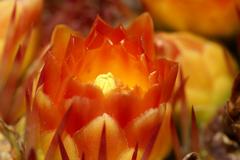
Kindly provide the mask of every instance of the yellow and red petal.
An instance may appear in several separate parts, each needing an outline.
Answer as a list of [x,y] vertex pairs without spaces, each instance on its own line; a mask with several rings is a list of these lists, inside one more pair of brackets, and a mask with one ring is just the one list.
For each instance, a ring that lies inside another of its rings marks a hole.
[[[85,155],[85,159],[96,159],[96,160],[101,156],[106,156],[106,159],[115,159],[119,157],[124,151],[128,149],[128,145],[123,133],[116,122],[109,116],[109,115],[105,114],[101,116],[96,118],[87,125],[77,132],[74,137],[74,140],[77,146],[79,154],[83,154]],[[105,134],[105,138],[104,136],[103,134]]]
[[148,58],[152,60],[155,57],[154,52],[153,37],[154,32],[153,28],[153,24],[151,16],[147,13],[143,13],[143,14],[136,18],[133,22],[129,27],[127,30],[128,35],[133,36],[140,36],[141,38],[144,51]]
[[[155,157],[160,157],[166,155],[170,148],[171,144],[171,138],[170,121],[172,112],[171,111],[171,106],[167,105],[168,106],[162,105],[157,108],[148,110],[142,115],[138,117],[129,123],[126,128],[124,128],[128,141],[130,146],[133,147],[137,144],[139,145],[139,149],[146,153],[145,149],[149,149],[150,153],[149,154],[149,158],[155,159]],[[146,147],[151,143],[152,143],[152,145],[150,149]],[[157,132],[156,136],[153,139],[154,132]],[[157,131],[156,127],[159,127]]]

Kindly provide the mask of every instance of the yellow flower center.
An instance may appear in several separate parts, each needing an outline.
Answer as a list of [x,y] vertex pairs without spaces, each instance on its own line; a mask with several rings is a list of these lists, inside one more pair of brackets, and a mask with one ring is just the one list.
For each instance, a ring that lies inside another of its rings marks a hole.
[[101,74],[97,76],[94,82],[94,85],[99,86],[97,87],[101,88],[102,92],[105,94],[109,93],[112,90],[116,88],[116,85],[114,77],[112,73],[110,72],[109,72],[105,74]]

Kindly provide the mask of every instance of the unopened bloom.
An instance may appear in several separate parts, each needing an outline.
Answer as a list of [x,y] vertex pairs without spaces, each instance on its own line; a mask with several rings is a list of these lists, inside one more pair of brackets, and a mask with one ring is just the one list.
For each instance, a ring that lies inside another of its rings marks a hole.
[[5,1],[0,1],[0,8],[1,12],[0,21],[0,75],[0,117],[4,119],[8,123],[13,123],[17,121],[22,114],[24,109],[24,97],[25,93],[23,85],[26,76],[26,69],[30,64],[35,52],[37,41],[37,35],[36,26],[40,17],[41,10],[42,6],[42,0],[23,0],[19,1],[11,0]]
[[[79,159],[83,157],[86,159],[107,159],[111,160],[118,159],[133,159],[136,155],[138,160],[143,156],[152,160],[163,158],[169,150],[171,145],[170,124],[171,110],[170,106],[166,104],[171,97],[178,69],[177,64],[167,60],[154,58],[153,32],[153,28],[151,19],[148,14],[143,14],[135,20],[131,26],[126,29],[121,25],[115,28],[108,25],[98,17],[93,25],[92,30],[86,38],[79,33],[72,30],[65,26],[57,26],[53,33],[51,47],[48,51],[45,58],[45,63],[39,77],[36,93],[33,90],[33,97],[28,114],[28,132],[26,142],[26,151],[30,151],[34,147],[38,155],[50,159],[61,159],[59,154],[55,154],[55,149],[60,145],[62,140],[69,159]],[[61,155],[65,155],[61,147]],[[30,131],[30,127],[35,129]],[[60,136],[60,140],[56,137]]]
[[151,14],[154,18],[157,24],[171,29],[178,30],[191,31],[208,36],[228,37],[236,35],[240,30],[239,10],[240,4],[240,0],[180,0],[182,1],[176,0],[159,0],[161,1],[153,0],[142,0],[145,7]]
[[236,62],[233,59],[227,50],[219,44],[217,43],[192,34],[185,32],[179,32],[177,33],[160,33],[155,36],[155,43],[158,50],[157,53],[159,57],[163,57],[178,61],[181,68],[183,72],[183,75],[187,80],[185,88],[187,102],[189,106],[195,105],[194,106],[199,118],[206,120],[216,113],[217,108],[223,106],[228,99],[230,95],[233,81],[238,71]]

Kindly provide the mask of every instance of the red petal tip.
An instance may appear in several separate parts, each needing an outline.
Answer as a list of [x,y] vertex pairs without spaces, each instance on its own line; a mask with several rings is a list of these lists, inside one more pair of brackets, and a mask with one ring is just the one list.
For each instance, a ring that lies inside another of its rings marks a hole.
[[182,153],[180,144],[179,139],[177,132],[176,126],[174,121],[172,117],[171,119],[171,132],[173,144],[173,149],[177,160],[181,160],[182,158]]
[[193,107],[192,106],[192,111],[191,115],[192,113],[191,118],[192,116],[191,123],[192,123],[191,126],[191,143],[192,151],[195,152],[199,153],[200,149],[199,138],[199,134],[197,124],[195,112]]
[[132,160],[137,160],[138,148],[138,143],[137,143],[134,149],[133,155],[132,156]]
[[107,151],[106,146],[107,148],[106,144],[107,146],[106,142],[107,144],[106,139],[106,126],[105,122],[104,122],[102,131],[100,144],[99,153],[98,160],[107,160]]
[[34,150],[35,149],[31,149],[29,155],[28,156],[28,160],[38,160],[36,158],[36,154]]
[[63,143],[61,138],[62,137],[58,136],[58,140],[60,152],[61,154],[62,160],[69,160],[69,158]]

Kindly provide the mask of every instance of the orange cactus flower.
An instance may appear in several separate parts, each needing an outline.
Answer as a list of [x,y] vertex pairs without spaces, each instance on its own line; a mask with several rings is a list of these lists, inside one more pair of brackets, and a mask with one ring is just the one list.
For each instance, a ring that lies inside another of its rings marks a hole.
[[0,20],[0,76],[0,116],[8,123],[12,123],[16,121],[22,113],[24,100],[24,88],[22,85],[25,78],[26,69],[29,65],[31,61],[34,54],[34,49],[36,49],[37,37],[36,24],[39,19],[42,7],[42,0],[23,0],[19,1],[11,0],[5,1],[0,1],[0,8],[3,12],[1,13]]
[[234,78],[238,73],[238,69],[237,64],[226,49],[218,43],[214,42],[193,34],[185,32],[179,32],[175,33],[162,33],[156,34],[155,38],[155,42],[157,49],[157,53],[160,58],[165,57],[179,62],[185,78],[187,78],[185,89],[188,106],[194,105],[196,112],[201,120],[207,120],[213,116],[216,112],[217,108],[223,106],[228,99],[230,95],[233,82]]
[[177,30],[186,31],[186,30],[191,31],[208,36],[228,37],[233,36],[239,33],[240,23],[239,16],[240,0],[180,0],[182,1],[176,0],[159,0],[161,1],[153,0],[142,0],[145,7],[151,14],[154,18],[157,24],[171,29]]
[[153,27],[151,18],[148,14],[144,14],[139,17],[126,29],[121,25],[115,28],[113,28],[97,17],[89,34],[86,38],[79,33],[72,30],[65,26],[57,26],[53,33],[51,46],[46,55],[44,65],[39,76],[38,85],[33,87],[36,91],[28,92],[28,97],[33,96],[30,100],[30,105],[28,113],[27,131],[32,133],[27,133],[26,146],[26,151],[31,154],[31,148],[35,148],[38,157],[50,159],[60,159],[61,156],[71,159],[89,159],[93,160],[98,159],[120,159],[124,160],[131,159],[149,158],[151,160],[162,158],[167,154],[171,145],[170,123],[171,113],[171,108],[168,103],[171,96],[178,70],[177,63],[162,59],[157,60],[154,56],[153,33]]

